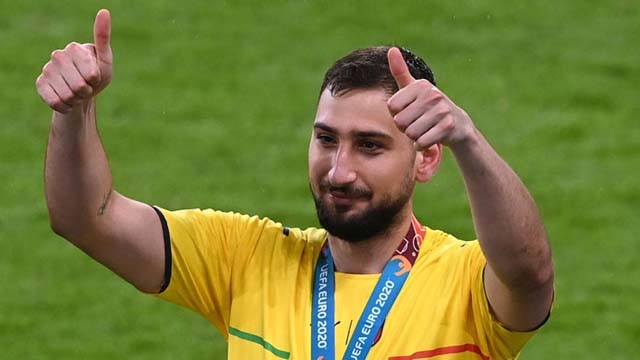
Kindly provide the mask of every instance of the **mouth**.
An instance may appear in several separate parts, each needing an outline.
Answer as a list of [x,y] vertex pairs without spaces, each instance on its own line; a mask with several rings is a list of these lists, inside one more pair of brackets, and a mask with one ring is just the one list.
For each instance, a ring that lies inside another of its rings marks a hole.
[[363,186],[348,185],[346,186],[333,186],[327,181],[325,180],[320,182],[318,192],[318,196],[324,199],[324,203],[328,205],[330,204],[336,210],[340,212],[344,212],[353,208],[358,202],[370,200],[373,194],[370,190]]
[[337,207],[345,208],[350,207],[357,202],[365,199],[366,197],[361,195],[355,194],[342,190],[329,190],[327,193],[329,200]]
[[335,201],[353,201],[357,199],[357,197],[351,195],[343,191],[329,191],[328,194],[331,199]]

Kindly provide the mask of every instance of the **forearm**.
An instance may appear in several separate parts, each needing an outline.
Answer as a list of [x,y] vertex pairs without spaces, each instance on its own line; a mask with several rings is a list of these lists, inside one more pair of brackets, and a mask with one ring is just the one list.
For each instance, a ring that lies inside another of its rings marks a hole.
[[113,190],[112,179],[106,155],[97,130],[95,97],[111,82],[113,70],[113,56],[110,45],[111,22],[110,13],[104,8],[97,13],[94,25],[94,44],[69,43],[63,50],[54,51],[35,82],[39,95],[48,106],[55,110],[53,114],[45,164],[45,191],[50,220],[53,230],[141,290],[148,292],[158,291],[164,278],[165,255],[162,229],[159,218],[154,210],[146,204],[120,195]]
[[511,289],[530,289],[548,285],[553,276],[550,249],[543,224],[533,199],[517,175],[495,151],[476,129],[466,141],[451,148],[465,181],[477,236],[488,263],[499,279]]
[[46,199],[52,228],[58,233],[72,241],[79,241],[90,233],[95,231],[110,199],[112,191],[112,179],[106,156],[97,131],[94,98],[82,106],[78,106],[66,114],[55,112],[53,114],[45,164],[45,183]]

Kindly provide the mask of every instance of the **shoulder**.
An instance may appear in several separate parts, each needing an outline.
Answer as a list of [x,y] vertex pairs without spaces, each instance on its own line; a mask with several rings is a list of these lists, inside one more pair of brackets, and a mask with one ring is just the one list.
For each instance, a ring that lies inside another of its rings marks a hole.
[[465,277],[475,277],[481,274],[486,263],[485,257],[477,240],[462,240],[451,234],[441,230],[427,228],[424,240],[421,246],[416,263],[417,268],[429,267],[429,272],[440,273],[447,278],[454,275]]
[[185,209],[172,211],[156,207],[164,218],[172,234],[186,232],[193,235],[204,234],[225,238],[273,240],[284,240],[298,242],[321,243],[326,237],[326,230],[312,227],[303,229],[298,227],[287,226],[270,218],[229,211],[225,211],[210,209]]
[[420,252],[426,254],[433,256],[448,256],[453,255],[478,256],[482,256],[482,252],[478,240],[462,240],[451,234],[441,230],[433,229],[427,227],[424,241],[423,241]]
[[298,239],[313,244],[317,244],[321,245],[326,238],[328,233],[325,229],[312,227],[306,228],[305,229],[284,227],[284,233],[289,233],[294,239]]

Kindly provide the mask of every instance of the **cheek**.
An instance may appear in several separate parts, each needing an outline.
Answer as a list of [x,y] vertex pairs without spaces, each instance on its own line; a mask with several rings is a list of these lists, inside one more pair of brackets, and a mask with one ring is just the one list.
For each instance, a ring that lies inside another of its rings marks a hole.
[[311,145],[309,152],[308,162],[309,170],[309,174],[310,178],[321,176],[324,176],[330,170],[331,166],[331,155],[318,149]]
[[413,178],[413,174],[412,169],[408,169],[407,167],[399,167],[396,163],[390,164],[387,163],[376,168],[370,175],[366,182],[373,192],[379,194],[379,196],[384,197],[389,194],[395,194],[399,192],[403,192],[407,190],[406,188],[408,184],[407,178]]
[[324,162],[316,156],[310,152],[308,165],[308,169],[309,181],[315,188],[317,183],[318,185],[322,179],[322,178],[326,176],[327,172],[325,168]]

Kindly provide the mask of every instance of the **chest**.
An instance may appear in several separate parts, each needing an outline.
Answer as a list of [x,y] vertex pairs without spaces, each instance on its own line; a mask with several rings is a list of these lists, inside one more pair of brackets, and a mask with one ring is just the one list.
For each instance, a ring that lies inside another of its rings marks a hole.
[[[470,293],[464,278],[444,270],[426,269],[416,266],[412,271],[382,326],[376,335],[368,359],[419,359],[412,354],[451,354],[445,359],[479,359],[468,349],[455,347],[476,343],[476,332],[473,326]],[[282,269],[278,272],[261,274],[261,279],[234,297],[230,315],[230,328],[229,349],[229,359],[310,359],[311,333],[312,271],[309,269],[291,272]],[[334,323],[336,358],[341,359],[350,340],[356,331],[356,326],[378,280],[378,275],[353,275],[337,273],[335,295],[335,319]]]

